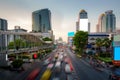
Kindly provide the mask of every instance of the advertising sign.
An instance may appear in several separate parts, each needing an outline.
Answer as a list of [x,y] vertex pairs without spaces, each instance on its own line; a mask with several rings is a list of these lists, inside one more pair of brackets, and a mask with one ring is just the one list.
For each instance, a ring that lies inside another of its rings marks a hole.
[[116,34],[115,36],[114,34],[113,41],[113,47],[120,46],[120,34]]
[[74,36],[74,32],[68,32],[68,37],[73,37]]
[[116,41],[120,41],[120,34],[116,34],[115,36],[114,34],[114,43]]
[[118,61],[119,60],[120,62],[120,47],[114,47],[114,60]]

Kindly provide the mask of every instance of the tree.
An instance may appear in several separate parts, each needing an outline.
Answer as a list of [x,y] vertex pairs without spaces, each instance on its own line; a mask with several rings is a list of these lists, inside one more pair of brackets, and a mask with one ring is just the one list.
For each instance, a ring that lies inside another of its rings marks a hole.
[[8,48],[10,49],[14,49],[14,47],[18,50],[20,48],[24,48],[26,43],[25,42],[25,41],[20,39],[16,39],[16,40],[9,43]]
[[[98,53],[102,52],[101,51],[101,47],[105,47],[106,49],[106,50],[110,47],[111,43],[111,39],[110,41],[109,38],[105,38],[103,39],[97,38],[96,40],[96,44],[98,49]],[[105,51],[105,55],[108,55],[106,53]],[[107,52],[108,54],[108,51]]]
[[74,37],[73,38],[74,45],[75,45],[77,50],[79,51],[77,52],[83,53],[83,51],[87,43],[88,39],[88,32],[81,31],[77,31]]
[[9,49],[14,49],[14,42],[10,42],[8,46]]
[[51,41],[53,40],[47,37],[46,37],[41,40],[46,41]]
[[103,42],[102,39],[98,38],[96,40],[96,44],[99,49],[101,47]]
[[111,40],[108,39],[110,38],[107,38],[103,39],[103,46],[106,46],[104,47],[109,48],[111,44]]

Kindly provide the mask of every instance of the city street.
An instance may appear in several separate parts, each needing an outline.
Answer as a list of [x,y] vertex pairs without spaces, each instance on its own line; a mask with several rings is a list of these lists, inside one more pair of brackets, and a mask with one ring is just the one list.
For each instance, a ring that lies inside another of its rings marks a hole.
[[69,49],[65,50],[69,53],[68,54],[70,57],[72,61],[73,65],[78,77],[81,79],[79,80],[108,80],[109,73],[110,72],[105,70],[103,71],[99,71],[95,69],[87,62],[83,60],[78,58],[75,54],[71,53],[71,51]]
[[[48,70],[48,65],[53,64],[53,65],[50,69],[49,67],[50,71],[51,71],[49,80],[56,80],[58,77],[58,80],[108,80],[109,72],[110,71],[105,70],[101,71],[97,70],[94,68],[86,61],[81,58],[77,57],[74,53],[72,53],[70,49],[66,48],[67,49],[62,49],[54,50],[51,54],[46,57],[41,61],[36,61],[33,63],[29,63],[28,66],[26,62],[26,68],[28,68],[28,69],[24,71],[19,73],[15,72],[9,72],[9,77],[9,79],[15,80],[29,80],[31,78],[31,79],[40,80],[44,80],[40,78],[44,77],[43,76],[45,73],[47,76],[49,75],[44,72],[47,70]],[[70,68],[71,70],[68,74],[65,69],[65,66],[70,63],[71,62]],[[56,71],[56,66],[57,62],[61,62],[60,67],[60,71]],[[4,72],[2,73],[2,77],[0,74],[1,79],[3,80],[7,80],[8,78],[4,77],[7,76],[8,76],[7,74],[3,74]],[[40,71],[38,71],[38,74],[35,74],[33,71],[36,69],[40,69]],[[55,61],[54,61],[56,53],[58,57],[58,59]],[[63,54],[63,58],[60,58],[63,60],[58,60],[59,58],[59,56],[62,56]],[[30,77],[30,74],[34,75],[33,76],[33,77]],[[44,62],[47,60],[48,60],[48,63]],[[66,60],[68,60],[68,63],[66,63]],[[71,64],[72,66],[73,69],[71,69]],[[46,79],[45,77],[44,79]],[[64,51],[61,51],[62,50]]]

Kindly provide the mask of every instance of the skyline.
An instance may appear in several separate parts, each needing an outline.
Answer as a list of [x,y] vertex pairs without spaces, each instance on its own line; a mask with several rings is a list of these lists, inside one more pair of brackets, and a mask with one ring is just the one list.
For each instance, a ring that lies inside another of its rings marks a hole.
[[14,29],[14,26],[19,25],[17,26],[21,26],[21,28],[28,29],[26,30],[31,31],[32,29],[32,12],[38,10],[42,9],[47,8],[51,11],[52,27],[52,29],[54,32],[56,39],[59,39],[57,38],[62,37],[64,41],[67,41],[67,36],[68,32],[75,31],[76,31],[76,21],[78,20],[78,16],[81,9],[85,9],[88,14],[88,19],[91,24],[92,30],[92,32],[95,32],[96,28],[95,29],[97,22],[98,24],[98,17],[103,13],[108,10],[112,10],[116,17],[116,25],[117,29],[119,27],[120,29],[120,25],[119,20],[120,22],[119,16],[120,18],[119,11],[120,10],[119,3],[120,1],[116,0],[116,1],[111,0],[107,1],[103,0],[91,0],[93,1],[88,0],[84,1],[80,0],[79,1],[71,0],[65,0],[67,1],[61,0],[58,1],[54,0],[35,0],[37,1],[29,0],[19,0],[21,1],[15,0],[14,1],[8,0],[1,0],[0,3],[0,18],[3,18],[7,20],[8,22],[8,29]]

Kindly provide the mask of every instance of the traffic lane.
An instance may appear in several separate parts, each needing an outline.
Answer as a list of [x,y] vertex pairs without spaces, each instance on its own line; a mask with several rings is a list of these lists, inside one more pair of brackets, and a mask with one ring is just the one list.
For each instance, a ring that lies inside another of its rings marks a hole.
[[[53,55],[50,56],[45,60],[42,62],[42,65],[41,70],[39,74],[36,78],[35,80],[40,80],[45,71],[46,71],[49,64],[53,64],[54,65],[52,62],[51,56]],[[47,62],[46,63],[46,61],[47,61]]]
[[[46,71],[49,64],[53,64],[54,67],[55,63],[51,60],[53,59],[55,54],[56,54],[56,52],[52,52],[51,54],[44,58],[44,60],[42,60],[42,64],[40,65],[42,65],[41,70],[39,74],[36,78],[35,80],[40,80],[44,73]],[[52,69],[51,68],[51,70],[52,70]],[[53,71],[52,72],[53,74]]]
[[[67,64],[64,61],[61,61],[61,59],[62,57],[61,56],[62,53],[59,54],[60,55],[59,58],[57,60],[54,64],[54,68],[52,69],[52,74],[51,74],[51,77],[50,80],[52,80],[58,78],[59,80],[66,80],[66,78],[68,74],[65,72],[65,65]],[[38,77],[36,78],[36,80],[40,80],[41,78],[44,75],[44,73],[46,71],[47,68],[46,68],[49,65],[49,63],[46,66],[43,67],[42,71],[39,73]],[[62,64],[60,65],[60,70],[58,71],[58,70],[57,71],[55,66],[56,65],[56,62],[58,63],[59,62]],[[55,56],[53,56],[54,55],[58,54],[56,53],[50,56],[50,57],[48,57],[48,59],[52,56],[52,59],[54,59]],[[54,63],[52,61],[50,63]],[[61,58],[59,59],[59,58]],[[46,76],[46,77],[48,77]],[[51,59],[50,59],[51,60]],[[60,61],[59,61],[60,60]],[[44,63],[43,63],[44,64]],[[70,76],[70,75],[69,75]]]
[[79,57],[75,57],[77,56],[72,53],[71,52],[68,48],[66,51],[71,59],[72,62],[76,72],[80,79],[81,80],[107,80],[108,78],[108,74],[107,74],[104,72],[97,71],[87,63],[83,60],[78,58]]
[[40,80],[40,79],[45,71],[47,69],[45,68],[47,67],[43,66],[40,71],[38,75],[35,80]]
[[11,79],[15,76],[19,74],[18,72],[14,72],[7,70],[0,69],[0,80],[7,80]]
[[35,62],[31,63],[30,67],[31,66],[29,69],[22,72],[16,75],[17,76],[11,79],[13,80],[25,80],[34,69],[39,68],[40,68],[42,72],[43,61],[49,57],[49,56],[53,56],[54,54],[54,52],[51,52],[50,54],[41,61],[39,62]]
[[[52,70],[52,74],[50,80],[53,80],[57,78],[60,80],[66,80],[66,74],[64,68],[65,68],[65,64],[66,63],[62,62],[61,63],[60,69],[59,72],[55,66],[54,67]],[[56,63],[55,62],[55,64],[56,64]]]
[[41,69],[37,68],[33,70],[26,79],[27,80],[35,80],[36,76],[39,74],[40,70]]

